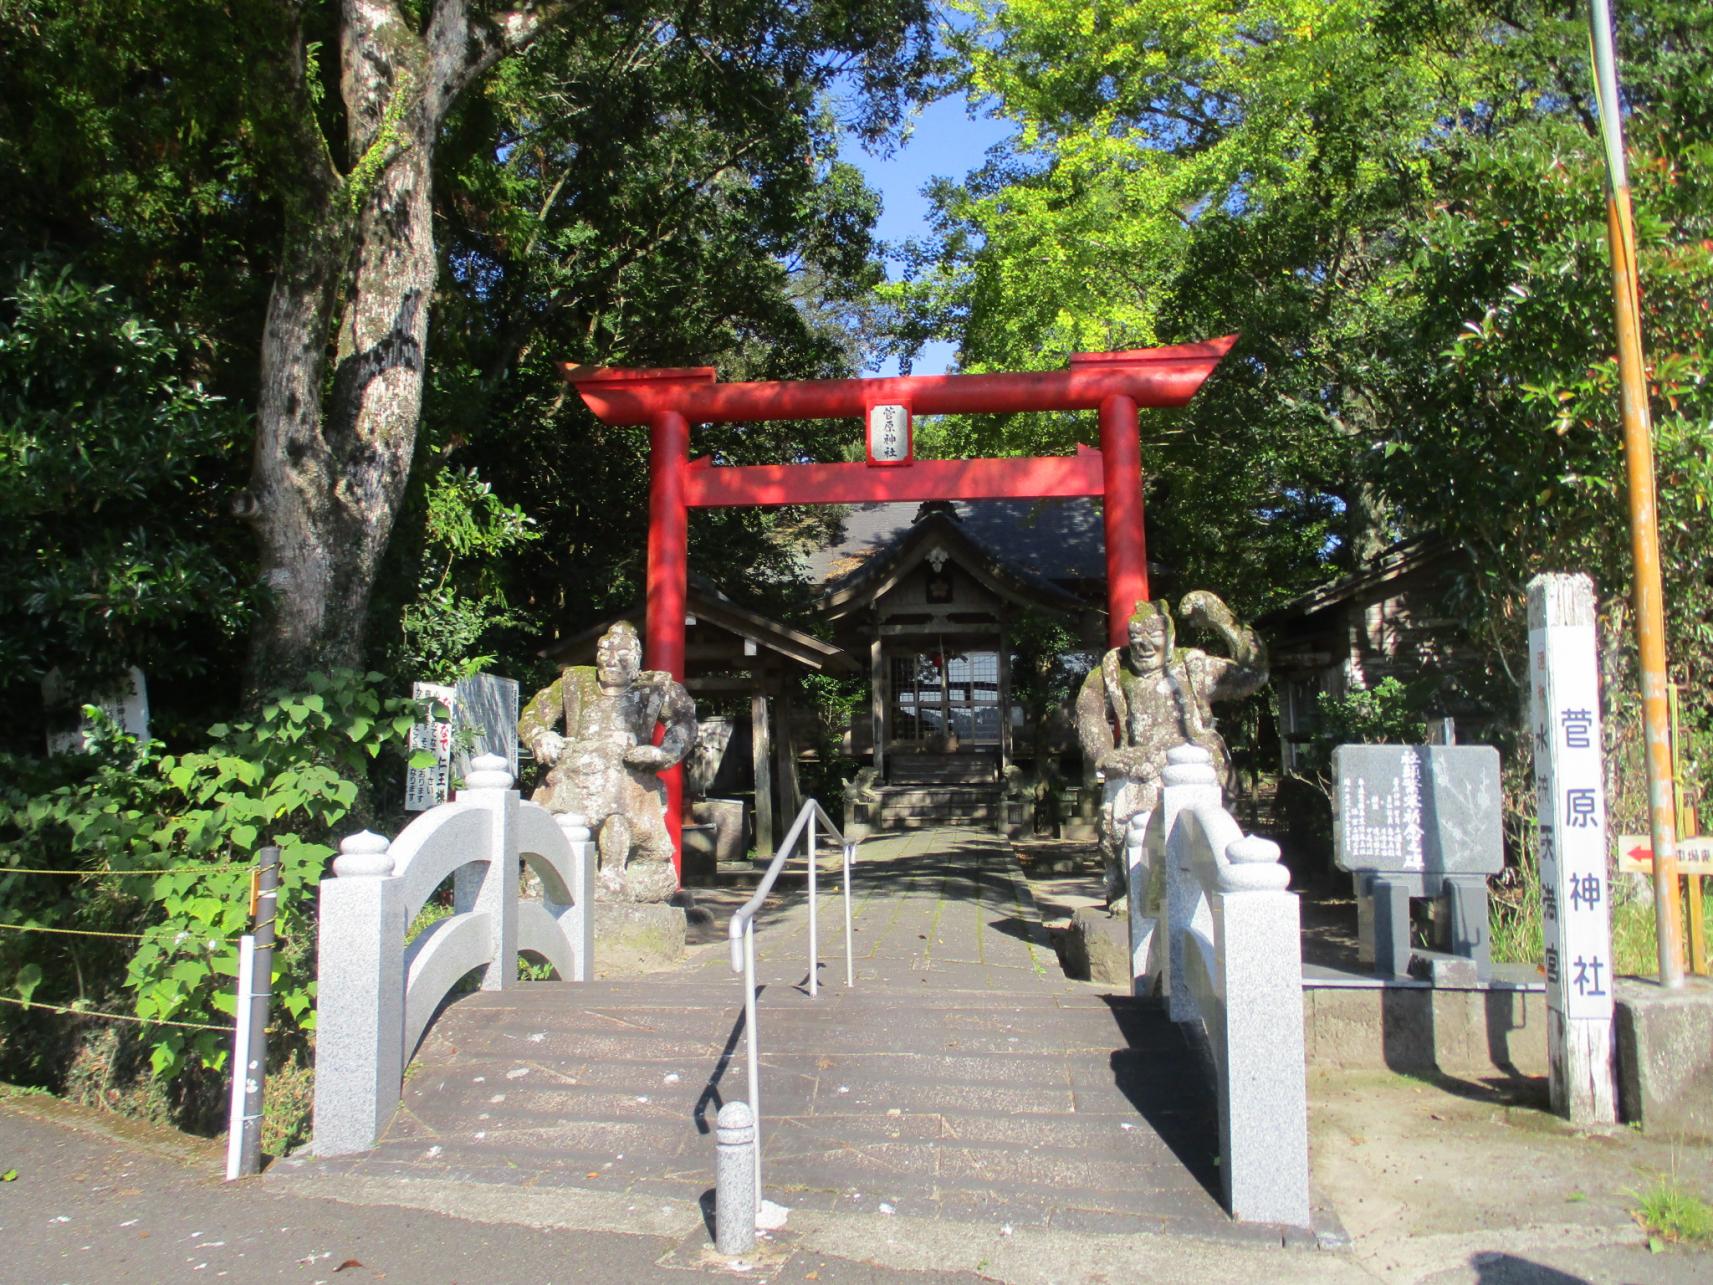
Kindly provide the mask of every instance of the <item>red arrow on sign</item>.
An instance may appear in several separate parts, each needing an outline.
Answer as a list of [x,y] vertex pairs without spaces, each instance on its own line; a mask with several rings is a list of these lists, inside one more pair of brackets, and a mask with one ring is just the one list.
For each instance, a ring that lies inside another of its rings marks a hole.
[[[1681,874],[1703,877],[1713,876],[1713,839],[1705,836],[1693,836],[1679,839],[1676,860]],[[1649,836],[1624,835],[1618,838],[1619,869],[1629,872],[1646,874],[1652,872],[1653,852]]]

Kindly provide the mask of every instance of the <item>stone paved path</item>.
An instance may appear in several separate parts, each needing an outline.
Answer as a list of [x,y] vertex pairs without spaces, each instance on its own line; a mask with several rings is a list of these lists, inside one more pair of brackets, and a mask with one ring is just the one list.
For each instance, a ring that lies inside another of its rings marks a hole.
[[[1156,1231],[1247,1240],[1265,1231],[1232,1225],[1217,1203],[1217,1130],[1209,1094],[1179,1031],[1157,1010],[1063,978],[1009,846],[987,835],[943,829],[864,843],[854,884],[856,987],[846,990],[836,854],[823,856],[820,996],[806,994],[806,893],[786,890],[758,928],[765,1180],[768,1198],[796,1207],[1092,1231]],[[701,1198],[712,1185],[714,1116],[722,1100],[745,1097],[740,988],[723,946],[705,947],[683,972],[573,986],[546,983],[458,1000],[437,1021],[407,1076],[404,1105],[378,1149],[359,1157],[282,1164],[274,1171],[379,1180],[416,1179],[622,1194],[639,1220]]]

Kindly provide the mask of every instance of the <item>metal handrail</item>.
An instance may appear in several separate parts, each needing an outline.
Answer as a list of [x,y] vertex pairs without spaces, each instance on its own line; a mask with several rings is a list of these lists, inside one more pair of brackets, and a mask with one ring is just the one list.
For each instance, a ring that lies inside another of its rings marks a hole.
[[854,963],[850,901],[851,870],[856,844],[846,840],[816,799],[808,799],[777,850],[754,895],[732,915],[728,931],[733,972],[743,972],[748,1101],[754,1122],[754,1189],[757,1214],[762,1204],[762,1129],[758,1077],[759,1056],[756,1017],[755,954],[755,917],[764,903],[799,838],[807,834],[809,929],[808,983],[811,997],[818,995],[817,843],[816,818],[825,826],[828,836],[841,846],[847,988],[854,986]]

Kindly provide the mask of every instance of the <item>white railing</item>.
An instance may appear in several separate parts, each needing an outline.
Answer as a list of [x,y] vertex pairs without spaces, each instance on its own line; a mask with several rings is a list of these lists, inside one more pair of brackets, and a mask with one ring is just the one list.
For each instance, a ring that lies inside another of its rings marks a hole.
[[753,897],[735,912],[728,928],[733,972],[742,972],[744,980],[744,1025],[747,1060],[747,1102],[754,1120],[753,1153],[755,1208],[759,1214],[763,1198],[761,1117],[758,1076],[759,1044],[756,1016],[755,955],[755,918],[801,836],[806,856],[809,918],[808,987],[811,997],[818,995],[818,957],[817,818],[825,826],[828,837],[840,846],[842,857],[842,881],[847,988],[855,985],[850,898],[851,868],[856,844],[846,841],[816,800],[807,800],[778,848]]
[[1221,1174],[1227,1208],[1235,1220],[1310,1226],[1299,898],[1286,890],[1290,874],[1280,863],[1277,844],[1244,833],[1225,808],[1208,751],[1188,744],[1169,750],[1159,805],[1150,818],[1135,817],[1127,839],[1134,994],[1164,994],[1173,1021],[1193,1023],[1205,1034],[1215,1073],[1221,1137]]
[[[589,829],[579,817],[554,814],[520,798],[501,756],[479,756],[457,798],[420,815],[393,841],[367,831],[343,840],[332,877],[320,883],[317,1038],[313,1147],[322,1156],[372,1148],[399,1103],[404,1067],[448,991],[470,971],[483,968],[482,990],[502,990],[518,984],[518,954],[526,951],[547,960],[564,980],[586,981],[592,972],[594,861]],[[408,929],[431,895],[450,876],[453,881],[453,912],[406,940]],[[534,871],[543,886],[541,899],[519,900],[520,859]]]

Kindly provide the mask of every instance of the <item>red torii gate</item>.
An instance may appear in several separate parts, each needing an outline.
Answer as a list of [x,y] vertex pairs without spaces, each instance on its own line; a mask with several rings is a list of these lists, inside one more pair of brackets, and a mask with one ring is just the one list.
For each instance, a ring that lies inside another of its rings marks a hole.
[[[1236,335],[1199,343],[1128,351],[1076,354],[1062,371],[720,384],[712,367],[629,370],[561,364],[561,371],[597,418],[612,426],[648,426],[651,440],[646,629],[647,664],[685,678],[685,607],[687,587],[687,518],[690,507],[839,503],[939,499],[1103,496],[1108,588],[1109,646],[1123,645],[1129,612],[1148,592],[1143,524],[1138,409],[1180,407],[1189,401],[1236,340]],[[882,406],[900,406],[915,415],[1098,409],[1100,449],[1079,448],[1075,456],[909,462],[881,467],[866,463],[815,463],[720,467],[689,455],[689,425],[786,419],[859,418]],[[664,772],[675,865],[681,866],[682,769]]]

